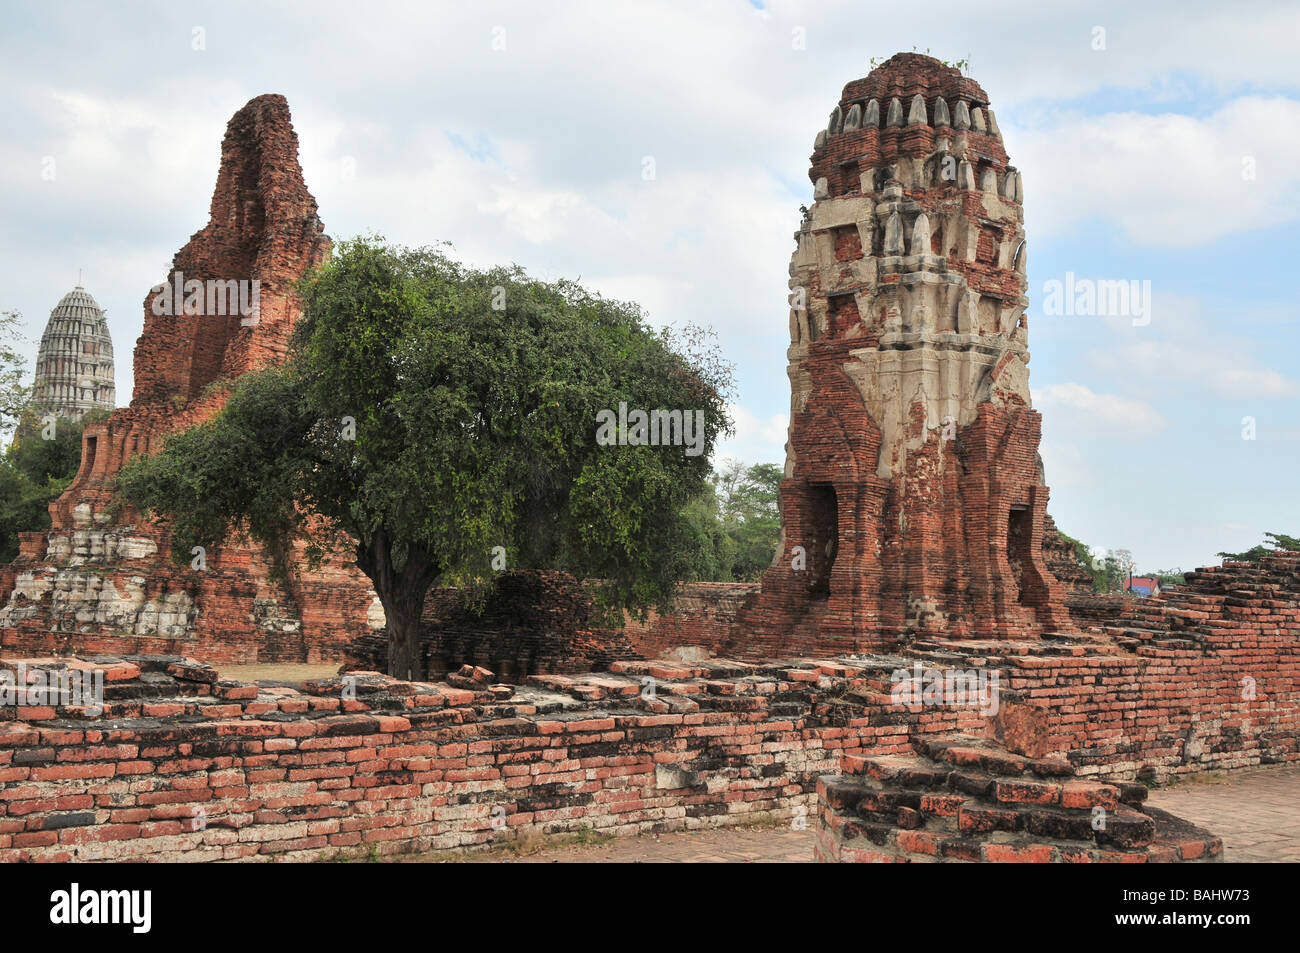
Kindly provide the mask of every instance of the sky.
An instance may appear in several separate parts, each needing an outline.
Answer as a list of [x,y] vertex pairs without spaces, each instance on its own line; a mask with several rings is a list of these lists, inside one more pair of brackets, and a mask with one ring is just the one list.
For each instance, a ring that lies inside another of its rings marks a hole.
[[[735,434],[719,453],[748,462],[782,462],[789,413],[787,278],[800,205],[813,201],[807,173],[813,141],[846,85],[895,52],[915,50],[958,62],[988,93],[1012,161],[1022,172],[1028,252],[1030,369],[1053,515],[1061,529],[1099,549],[1130,549],[1140,571],[1214,565],[1217,551],[1248,549],[1270,531],[1300,535],[1300,309],[1293,289],[1300,217],[1300,5],[1292,3],[930,3],[914,8],[866,3],[759,0],[515,3],[7,3],[0,62],[0,309],[23,314],[30,362],[51,308],[79,279],[107,312],[116,352],[118,404],[128,402],[146,292],[166,275],[172,256],[206,221],[226,120],[251,97],[277,91],[290,101],[306,180],[332,238],[374,233],[406,246],[450,242],[455,255],[475,265],[515,262],[541,278],[573,278],[609,297],[639,302],[654,325],[708,325],[736,369]],[[1151,306],[1129,316],[1079,315],[1051,304],[1053,282],[1135,281]]]

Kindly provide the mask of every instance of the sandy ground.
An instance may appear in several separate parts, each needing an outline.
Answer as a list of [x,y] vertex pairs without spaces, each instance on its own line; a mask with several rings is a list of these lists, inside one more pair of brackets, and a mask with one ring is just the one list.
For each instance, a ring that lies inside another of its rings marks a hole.
[[309,679],[326,677],[336,674],[339,667],[339,662],[321,664],[262,664],[223,666],[218,666],[221,676],[244,682],[272,681],[296,686]]

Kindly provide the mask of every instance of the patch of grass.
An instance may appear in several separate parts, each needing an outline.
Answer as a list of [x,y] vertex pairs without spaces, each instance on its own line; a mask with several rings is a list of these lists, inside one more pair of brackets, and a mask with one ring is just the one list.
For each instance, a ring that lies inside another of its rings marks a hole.
[[519,856],[528,856],[546,850],[553,850],[571,847],[594,847],[609,843],[618,839],[615,835],[599,832],[592,828],[586,827],[570,834],[546,836],[533,826],[519,831],[517,835],[499,846],[495,845],[490,850],[499,850]]
[[599,846],[617,840],[617,836],[612,834],[599,832],[592,828],[584,828],[572,836],[574,839],[573,843],[578,846]]
[[1212,771],[1210,772],[1199,772],[1172,776],[1164,786],[1168,789],[1184,785],[1206,785],[1219,783],[1227,780],[1227,775],[1222,771]]
[[502,849],[517,856],[528,856],[541,852],[547,845],[546,837],[536,829],[531,827],[520,830],[517,836],[502,845]]
[[788,812],[783,813],[777,812],[750,819],[746,819],[717,828],[718,830],[729,829],[753,831],[786,827],[790,826],[794,816]]
[[349,856],[340,850],[328,855],[323,852],[318,855],[316,862],[321,863],[351,863],[357,861],[367,863],[384,863],[388,858],[380,857],[377,843],[370,843],[365,856]]
[[420,862],[461,863],[507,856],[521,857],[568,848],[581,847],[598,847],[617,840],[617,835],[601,832],[587,826],[573,833],[546,835],[536,828],[527,826],[511,836],[491,843],[486,847],[466,849],[443,850],[402,858],[403,862],[411,861]]

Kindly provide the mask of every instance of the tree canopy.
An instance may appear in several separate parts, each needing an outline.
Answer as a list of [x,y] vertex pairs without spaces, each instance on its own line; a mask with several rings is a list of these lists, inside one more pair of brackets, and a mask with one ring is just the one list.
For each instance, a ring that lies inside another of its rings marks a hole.
[[82,433],[86,423],[105,415],[101,413],[79,422],[59,417],[52,426],[22,424],[10,446],[0,458],[0,562],[8,562],[17,556],[19,549],[18,533],[40,531],[51,527],[48,505],[61,494],[75,476],[80,465]]
[[709,485],[687,505],[688,518],[696,537],[696,558],[683,579],[689,581],[724,581],[757,582],[772,562],[781,538],[778,487],[783,475],[782,467],[774,464],[746,465],[732,458],[710,476]]
[[722,516],[723,525],[733,544],[734,553],[731,575],[736,581],[757,581],[771,564],[780,541],[781,531],[778,490],[783,474],[782,466],[768,463],[757,464],[746,467],[738,461],[730,461],[716,478],[723,495]]
[[517,267],[476,270],[455,262],[439,249],[394,247],[369,237],[338,244],[328,264],[302,281],[302,308],[285,365],[241,376],[217,418],[168,439],[160,453],[131,461],[118,484],[126,500],[156,517],[169,517],[179,559],[195,545],[219,547],[236,531],[262,542],[283,570],[295,540],[306,540],[315,559],[346,545],[375,587],[388,617],[391,673],[418,678],[425,665],[416,648],[419,616],[429,585],[470,583],[502,568],[556,568],[599,582],[596,597],[609,611],[669,605],[677,580],[688,576],[698,559],[698,531],[688,505],[706,489],[714,440],[731,430],[725,402],[731,388],[730,368],[703,334],[654,331],[636,305],[604,299],[573,282],[533,280]]
[[1281,533],[1265,532],[1265,544],[1257,545],[1243,552],[1236,553],[1220,552],[1216,554],[1227,561],[1254,561],[1263,556],[1269,555],[1279,550],[1300,551],[1300,538]]

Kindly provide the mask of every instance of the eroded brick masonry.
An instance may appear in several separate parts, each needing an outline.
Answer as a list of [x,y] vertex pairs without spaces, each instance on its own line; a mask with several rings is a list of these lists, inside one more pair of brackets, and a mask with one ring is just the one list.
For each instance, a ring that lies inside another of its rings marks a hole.
[[899,53],[865,78],[848,84],[825,129],[816,136],[810,173],[815,199],[802,224],[790,268],[790,344],[791,420],[781,500],[784,535],[780,556],[765,576],[757,602],[740,613],[741,641],[764,652],[860,650],[887,645],[902,636],[1027,637],[1070,628],[1062,587],[1045,565],[1042,550],[1048,493],[1037,454],[1041,419],[1029,404],[1023,184],[1007,156],[988,98],[977,82],[927,56]]
[[[88,435],[81,474],[57,505],[49,538],[30,537],[3,581],[13,591],[0,619],[0,860],[315,858],[482,846],[528,831],[657,832],[769,817],[817,830],[816,858],[829,861],[1162,862],[1221,859],[1218,837],[1144,806],[1141,784],[1200,771],[1300,760],[1300,552],[1198,570],[1152,600],[1097,600],[1070,578],[1072,618],[1051,565],[1068,566],[1068,549],[1050,524],[1027,385],[1022,190],[980,86],[932,59],[903,53],[847,88],[812,156],[816,201],[800,233],[792,267],[791,430],[782,496],[784,547],[758,590],[723,584],[684,587],[678,612],[614,634],[593,629],[574,583],[560,574],[503,576],[486,626],[474,627],[441,593],[431,596],[424,643],[436,681],[410,684],[361,670],[291,688],[234,682],[190,655],[241,660],[328,652],[365,624],[370,592],[344,570],[290,594],[268,584],[255,550],[219,555],[213,577],[172,568],[160,532],[104,508],[121,460],[220,407],[223,376],[280,358],[293,306],[286,281],[323,256],[326,242],[300,177],[284,100],[263,96],[234,118],[225,149],[212,223],[177,260],[200,274],[215,255],[273,278],[267,337],[234,324],[148,323],[137,350],[166,368],[137,368],[136,401]],[[103,710],[41,695],[49,671],[103,673]],[[379,659],[383,639],[357,639],[355,660]]]
[[72,483],[50,507],[53,524],[48,533],[23,533],[18,560],[0,571],[0,646],[26,651],[184,652],[219,662],[339,659],[346,644],[383,620],[366,579],[338,558],[318,572],[301,571],[290,585],[272,583],[265,555],[254,545],[234,543],[208,555],[202,571],[172,563],[167,529],[150,524],[130,509],[113,509],[116,476],[131,455],[156,451],[168,435],[213,417],[225,402],[232,381],[244,372],[282,361],[299,308],[293,283],[327,257],[330,245],[297,161],[298,145],[285,98],[269,94],[250,101],[228,122],[208,223],[176,254],[165,287],[171,288],[176,277],[201,282],[258,282],[259,307],[254,324],[224,300],[203,295],[197,314],[159,304],[160,291],[151,290],[144,302],[144,326],[134,352],[134,392],[131,404],[85,430],[81,467]]
[[[605,673],[533,675],[520,686],[497,683],[490,672],[467,665],[436,683],[406,683],[365,671],[305,684],[301,690],[224,680],[215,668],[185,658],[148,656],[0,660],[0,671],[73,670],[105,672],[105,710],[63,705],[29,691],[0,707],[0,860],[315,858],[481,846],[504,842],[524,828],[550,834],[588,829],[624,834],[698,828],[766,817],[818,829],[817,856],[824,860],[1163,861],[1221,859],[1219,838],[1142,806],[1140,784],[1195,772],[1300,760],[1300,552],[1198,571],[1162,600],[1146,600],[1108,627],[1047,639],[919,640],[892,653],[835,659],[614,661]],[[998,689],[960,704],[925,695],[926,675],[957,670]]]

